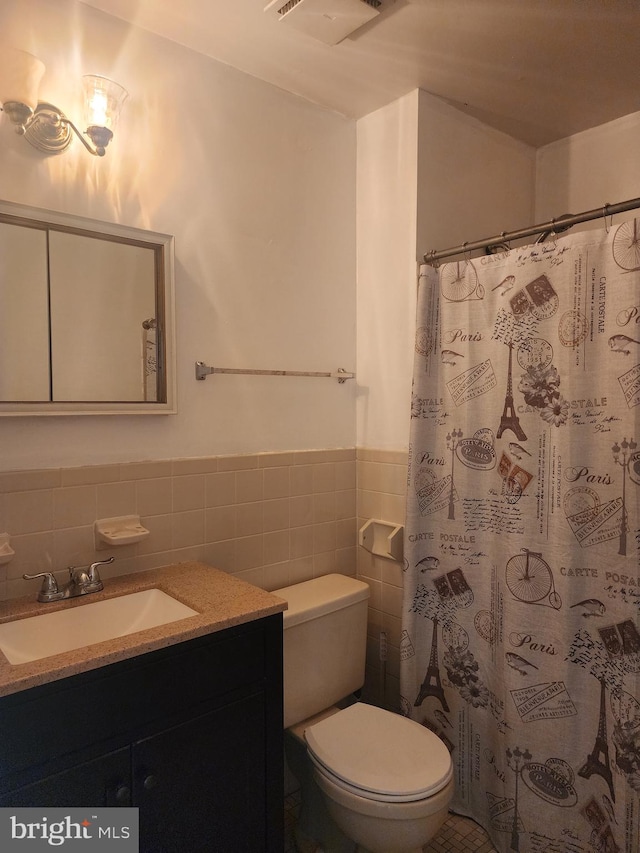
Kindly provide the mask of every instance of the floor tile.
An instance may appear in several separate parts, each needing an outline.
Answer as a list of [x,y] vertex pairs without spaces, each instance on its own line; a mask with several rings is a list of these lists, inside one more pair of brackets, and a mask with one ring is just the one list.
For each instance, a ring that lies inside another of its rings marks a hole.
[[[451,814],[438,833],[424,849],[422,853],[497,853],[484,830],[471,819],[457,815]],[[300,807],[300,801],[299,792],[295,792],[285,798],[285,840],[284,853],[296,853],[294,838],[295,821]]]

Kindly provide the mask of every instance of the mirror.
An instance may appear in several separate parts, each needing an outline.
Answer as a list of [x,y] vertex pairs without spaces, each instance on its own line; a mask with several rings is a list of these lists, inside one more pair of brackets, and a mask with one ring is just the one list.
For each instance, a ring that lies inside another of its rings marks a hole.
[[0,415],[91,414],[175,414],[173,238],[163,234],[0,202]]

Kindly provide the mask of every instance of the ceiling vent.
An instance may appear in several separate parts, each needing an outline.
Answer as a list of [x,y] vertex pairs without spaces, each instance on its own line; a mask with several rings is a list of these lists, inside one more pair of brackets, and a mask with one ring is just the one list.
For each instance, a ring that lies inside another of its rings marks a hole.
[[328,45],[335,45],[364,25],[378,16],[386,0],[272,0],[263,10],[280,21]]

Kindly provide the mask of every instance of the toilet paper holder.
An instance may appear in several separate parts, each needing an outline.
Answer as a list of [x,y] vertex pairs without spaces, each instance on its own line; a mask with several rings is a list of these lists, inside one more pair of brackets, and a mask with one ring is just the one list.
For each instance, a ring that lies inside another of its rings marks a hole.
[[374,555],[401,562],[403,558],[403,542],[404,526],[378,519],[370,519],[359,529],[359,544]]

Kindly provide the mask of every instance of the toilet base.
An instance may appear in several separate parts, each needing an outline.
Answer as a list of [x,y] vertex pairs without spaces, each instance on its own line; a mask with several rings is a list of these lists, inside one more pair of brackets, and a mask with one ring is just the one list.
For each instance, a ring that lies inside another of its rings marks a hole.
[[422,850],[436,834],[448,816],[448,808],[452,798],[454,786],[452,780],[441,790],[424,801],[387,804],[367,800],[344,790],[316,768],[315,776],[319,788],[324,794],[328,810],[335,823],[359,845],[356,849],[368,853],[414,853]]
[[448,810],[433,815],[427,822],[423,821],[412,825],[394,821],[378,821],[368,816],[364,817],[355,815],[351,812],[344,812],[334,802],[328,801],[329,812],[335,821],[344,825],[356,840],[367,840],[368,847],[356,844],[356,853],[421,853],[443,824],[448,816]]
[[366,817],[362,824],[360,819],[352,814],[341,815],[334,810],[334,804],[329,802],[329,812],[336,821],[344,821],[345,828],[348,827],[354,838],[373,839],[375,841],[368,840],[369,847],[355,844],[356,853],[422,853],[423,847],[427,845],[437,832],[445,821],[448,815],[447,809],[443,814],[434,815],[428,826],[394,826],[385,821],[377,823]]

